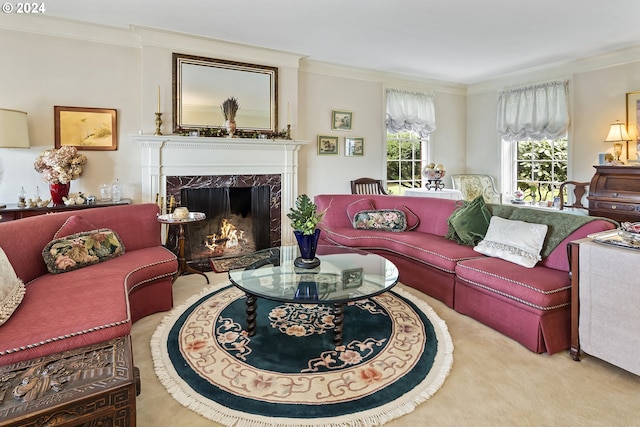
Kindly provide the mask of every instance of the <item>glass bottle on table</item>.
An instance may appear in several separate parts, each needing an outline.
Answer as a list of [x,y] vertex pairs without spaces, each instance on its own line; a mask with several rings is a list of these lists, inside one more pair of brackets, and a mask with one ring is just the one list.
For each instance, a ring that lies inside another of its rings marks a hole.
[[100,188],[100,200],[103,202],[110,201],[111,199],[111,186],[107,184],[103,184]]
[[114,203],[117,203],[121,201],[121,185],[119,181],[119,179],[116,179],[111,188],[111,198]]

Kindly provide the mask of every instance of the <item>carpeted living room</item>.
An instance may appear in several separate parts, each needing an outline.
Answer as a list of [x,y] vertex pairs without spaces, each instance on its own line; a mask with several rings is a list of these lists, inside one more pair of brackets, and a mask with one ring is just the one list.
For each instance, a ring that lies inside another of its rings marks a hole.
[[1,85],[0,136],[0,426],[211,426],[260,427],[485,426],[636,425],[640,380],[636,269],[640,240],[640,29],[623,18],[637,16],[640,6],[629,0],[585,7],[579,0],[528,5],[501,2],[324,2],[306,5],[292,0],[219,3],[115,0],[95,9],[78,0],[57,0],[55,4],[7,2],[0,17]]

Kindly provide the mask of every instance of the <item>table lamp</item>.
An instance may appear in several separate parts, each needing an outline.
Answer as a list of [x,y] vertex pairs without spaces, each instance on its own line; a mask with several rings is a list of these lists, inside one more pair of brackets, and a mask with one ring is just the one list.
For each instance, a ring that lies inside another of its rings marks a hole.
[[29,148],[29,139],[27,123],[27,113],[21,111],[6,109],[0,109],[0,148]]
[[620,157],[622,152],[622,141],[627,141],[627,154],[628,152],[628,142],[631,140],[627,132],[625,124],[620,122],[617,120],[615,124],[611,124],[609,132],[604,142],[614,142],[614,157],[616,161],[620,161]]

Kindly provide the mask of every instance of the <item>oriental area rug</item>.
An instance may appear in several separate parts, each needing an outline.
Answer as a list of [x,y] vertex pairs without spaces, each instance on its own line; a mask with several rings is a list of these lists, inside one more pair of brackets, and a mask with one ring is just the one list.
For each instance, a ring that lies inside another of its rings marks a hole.
[[155,372],[170,394],[184,406],[211,420],[226,426],[246,427],[307,426],[347,426],[362,427],[377,426],[411,412],[435,393],[447,378],[453,362],[453,345],[445,323],[435,313],[427,303],[399,288],[372,298],[351,303],[345,308],[342,346],[333,346],[333,307],[320,304],[285,304],[263,299],[258,300],[256,335],[249,338],[245,332],[246,298],[243,292],[230,285],[209,287],[168,314],[154,333],[151,344]]

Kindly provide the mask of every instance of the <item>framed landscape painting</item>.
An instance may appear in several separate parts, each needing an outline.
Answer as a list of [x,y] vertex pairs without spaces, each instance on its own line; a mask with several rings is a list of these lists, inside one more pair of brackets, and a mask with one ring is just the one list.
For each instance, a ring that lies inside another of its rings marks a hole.
[[345,137],[345,156],[364,156],[364,138],[360,137]]
[[63,146],[73,146],[80,150],[117,150],[117,114],[115,109],[72,107],[54,106],[55,143],[55,147],[59,148]]
[[324,155],[327,154],[338,154],[339,149],[338,146],[338,136],[330,136],[318,135],[318,154]]
[[332,110],[332,130],[348,131],[352,130],[352,117],[353,113],[348,111]]

